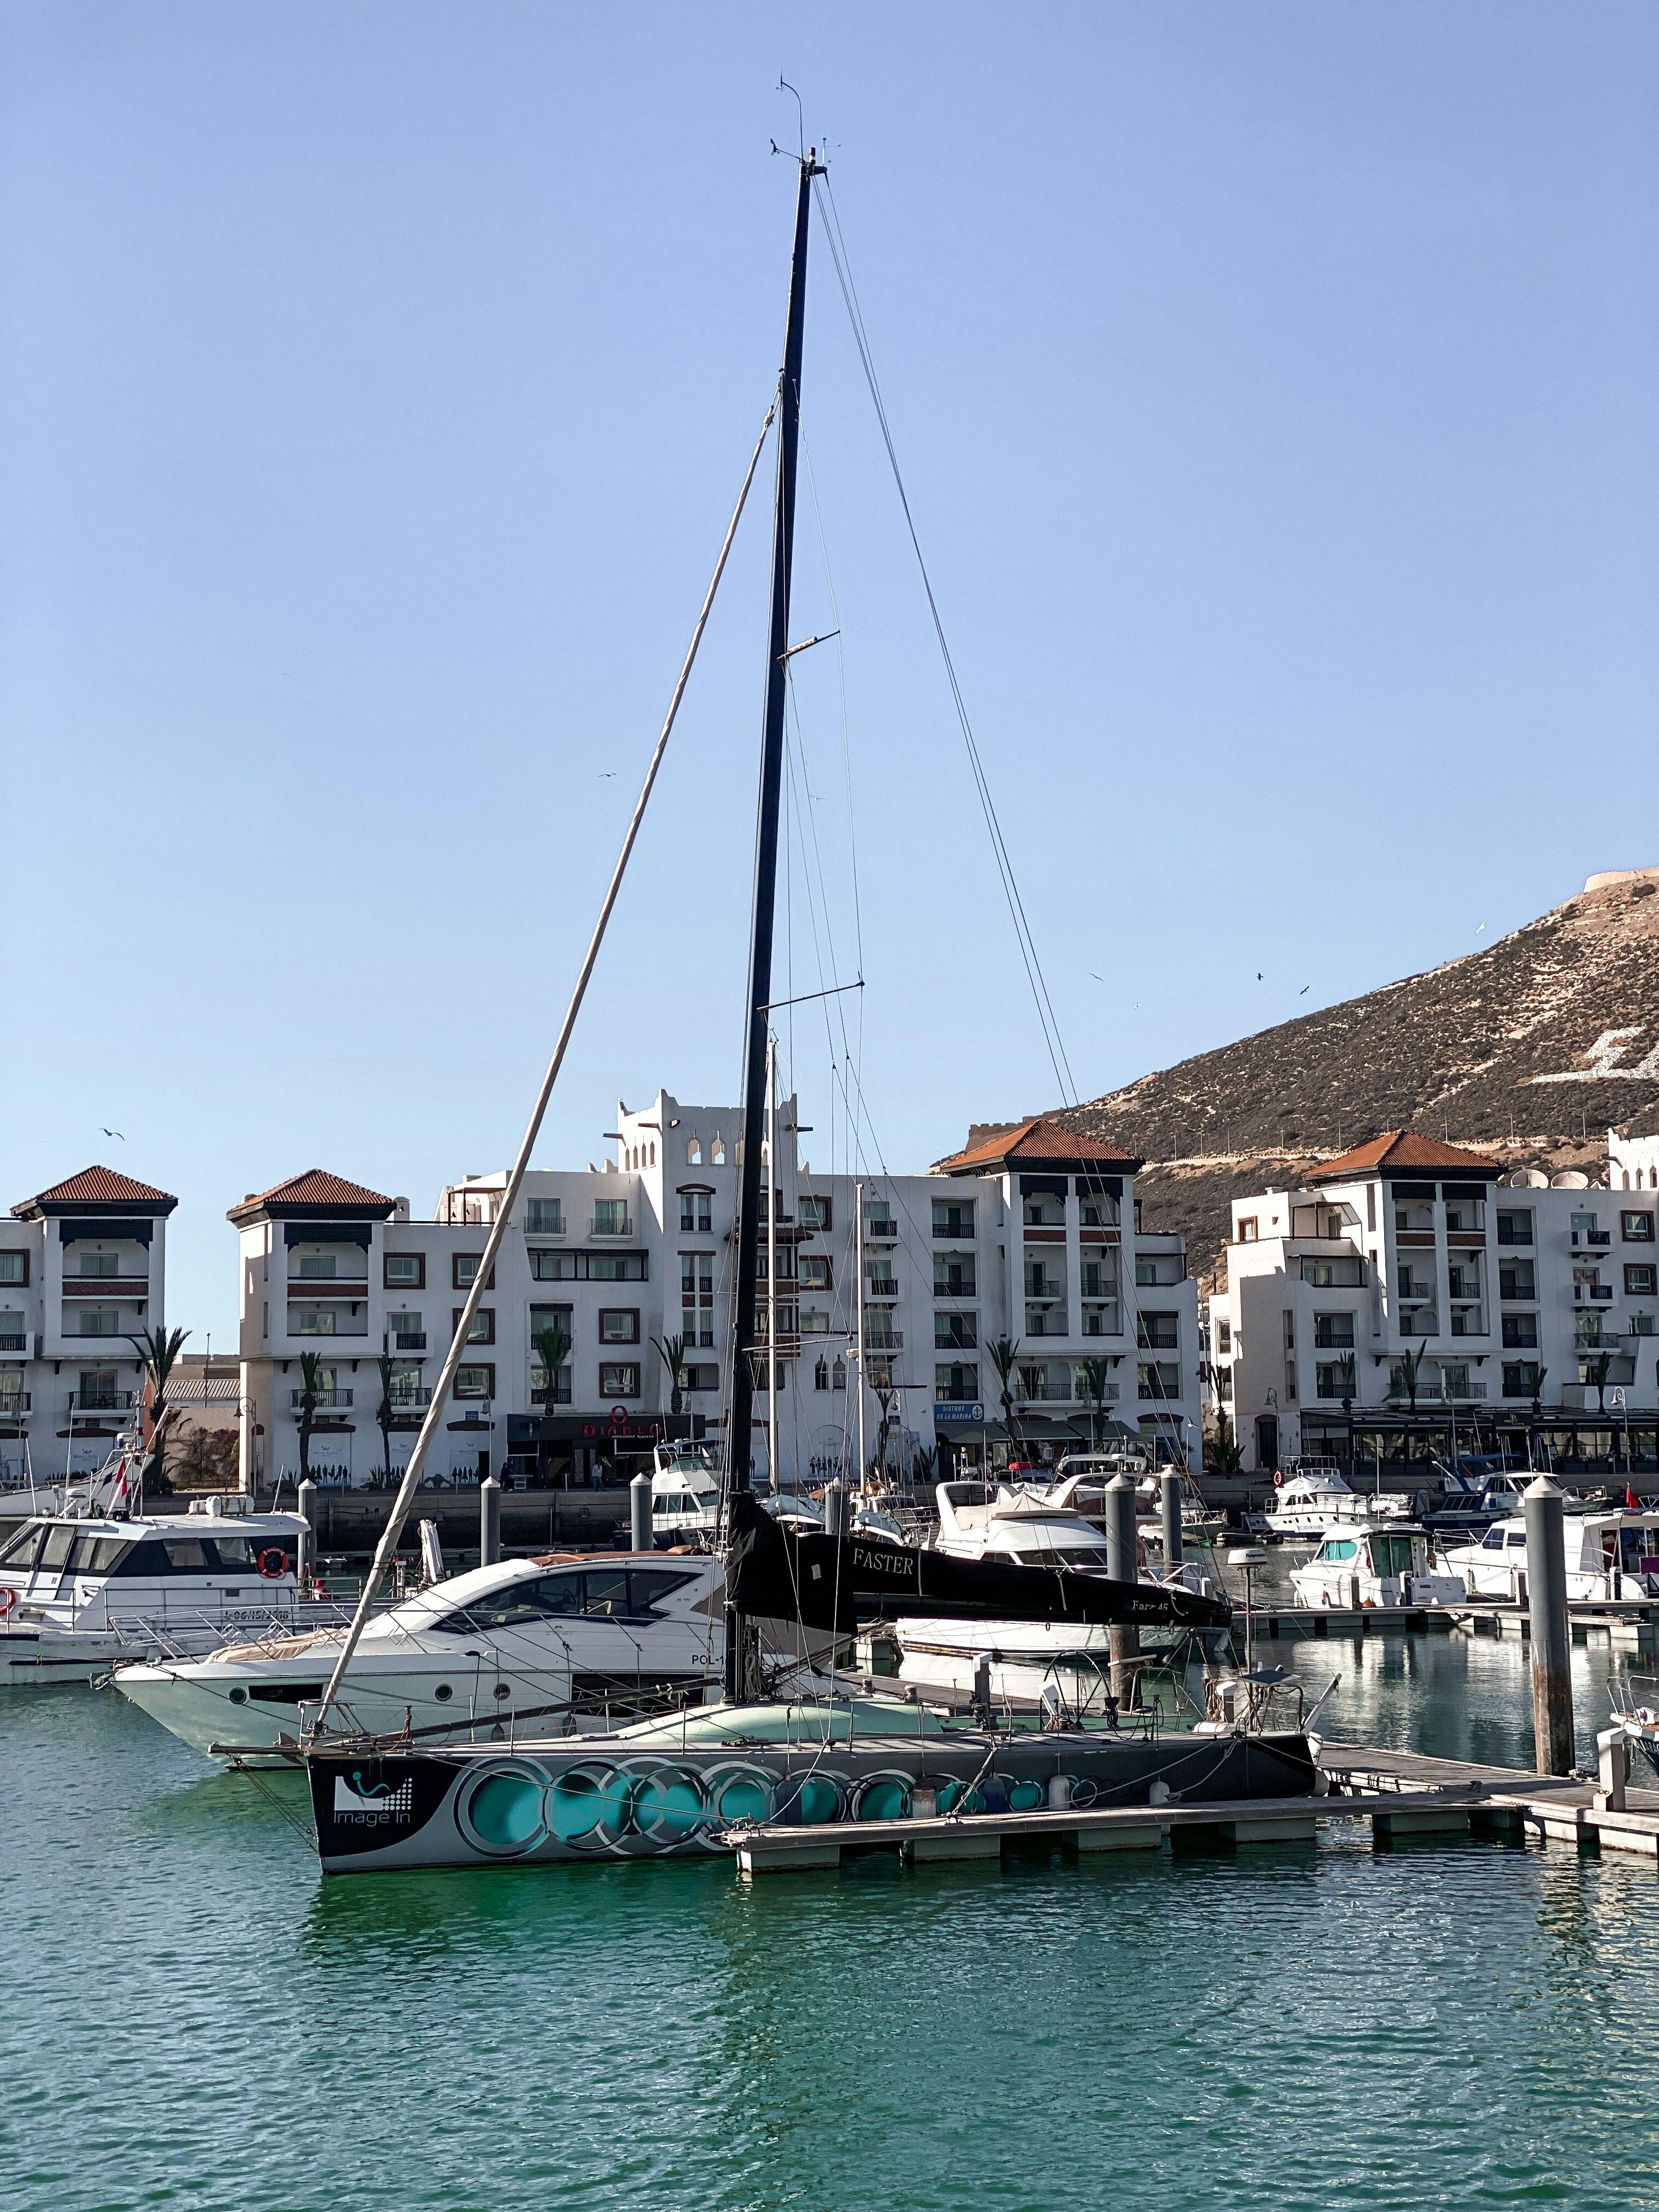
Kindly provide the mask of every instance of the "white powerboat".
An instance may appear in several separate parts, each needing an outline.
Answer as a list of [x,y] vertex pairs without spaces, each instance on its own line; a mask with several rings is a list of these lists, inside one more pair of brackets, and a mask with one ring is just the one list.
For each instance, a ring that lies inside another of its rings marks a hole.
[[658,1546],[699,1543],[712,1547],[716,1540],[719,1523],[720,1483],[719,1468],[711,1448],[696,1443],[658,1444],[654,1452],[651,1504],[653,1540]]
[[1411,1517],[1411,1501],[1404,1496],[1355,1493],[1333,1463],[1306,1467],[1275,1489],[1273,1503],[1264,1516],[1271,1534],[1283,1541],[1319,1543],[1331,1528],[1352,1522]]
[[1328,1532],[1312,1559],[1291,1570],[1291,1580],[1298,1607],[1449,1605],[1463,1602],[1468,1594],[1462,1578],[1434,1569],[1428,1535],[1419,1528],[1366,1519],[1346,1523]]
[[[1565,1533],[1567,1595],[1573,1601],[1605,1602],[1659,1597],[1659,1512],[1617,1510],[1565,1515]],[[1526,1538],[1524,1516],[1513,1516],[1494,1523],[1476,1543],[1443,1547],[1440,1556],[1443,1571],[1462,1578],[1468,1595],[1516,1601],[1526,1595]]]
[[[724,1645],[722,1564],[708,1553],[559,1554],[497,1563],[442,1581],[368,1622],[330,1716],[331,1728],[407,1736],[424,1745],[500,1741],[529,1723],[543,1736],[611,1728],[643,1714],[701,1702],[720,1682]],[[257,1750],[296,1741],[307,1707],[320,1701],[344,1640],[343,1630],[246,1642],[197,1660],[124,1666],[113,1676],[114,1687],[173,1733],[204,1752],[217,1744]]]
[[33,1517],[0,1548],[0,1683],[17,1686],[91,1680],[117,1661],[161,1653],[184,1655],[206,1652],[232,1638],[307,1629],[344,1617],[325,1601],[301,1589],[296,1574],[300,1537],[307,1524],[297,1515],[250,1512],[246,1498],[232,1496],[194,1499],[185,1512],[114,1517],[82,1512]]

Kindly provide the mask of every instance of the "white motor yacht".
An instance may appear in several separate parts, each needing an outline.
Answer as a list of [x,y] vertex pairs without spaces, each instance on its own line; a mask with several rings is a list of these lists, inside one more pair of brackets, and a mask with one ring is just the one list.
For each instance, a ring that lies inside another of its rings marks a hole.
[[1307,1466],[1275,1488],[1273,1501],[1263,1517],[1271,1534],[1282,1541],[1319,1543],[1333,1527],[1363,1520],[1410,1518],[1411,1499],[1401,1495],[1363,1494],[1353,1492],[1334,1463]]
[[652,1481],[652,1535],[657,1546],[696,1543],[713,1547],[718,1530],[720,1490],[720,1471],[713,1449],[704,1445],[682,1443],[656,1446]]
[[307,1525],[297,1514],[252,1514],[246,1498],[232,1495],[194,1499],[185,1512],[112,1517],[86,1512],[33,1517],[0,1548],[0,1683],[14,1686],[89,1680],[121,1658],[206,1652],[233,1637],[307,1629],[344,1616],[301,1587],[296,1575],[300,1536]]
[[[436,1584],[368,1621],[353,1656],[329,1728],[409,1735],[423,1745],[498,1740],[529,1723],[540,1735],[606,1729],[643,1714],[702,1702],[720,1680],[724,1646],[722,1563],[710,1553],[686,1553],[554,1554],[484,1566]],[[296,1741],[308,1706],[320,1701],[344,1640],[343,1630],[244,1643],[194,1661],[125,1666],[113,1675],[114,1687],[175,1734],[204,1752],[216,1745],[256,1747]]]
[[1372,1520],[1357,1520],[1330,1529],[1312,1559],[1291,1570],[1291,1579],[1298,1607],[1358,1607],[1376,1606],[1437,1606],[1462,1603],[1468,1593],[1460,1577],[1434,1571],[1429,1537],[1420,1528]]
[[[1567,1595],[1572,1601],[1604,1602],[1659,1597],[1659,1513],[1623,1510],[1566,1513],[1564,1519]],[[1440,1555],[1443,1570],[1462,1580],[1468,1595],[1516,1601],[1526,1595],[1526,1540],[1524,1516],[1511,1516],[1494,1523],[1477,1542],[1444,1547]]]

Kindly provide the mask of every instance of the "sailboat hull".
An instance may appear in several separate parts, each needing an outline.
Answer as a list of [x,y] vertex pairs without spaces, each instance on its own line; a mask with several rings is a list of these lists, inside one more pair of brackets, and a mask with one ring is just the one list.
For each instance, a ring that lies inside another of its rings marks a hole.
[[705,1856],[722,1850],[721,1832],[739,1822],[799,1824],[907,1817],[918,1783],[933,1786],[941,1810],[997,1814],[1046,1805],[1052,1777],[1070,1778],[1070,1802],[1079,1808],[1310,1796],[1316,1790],[1316,1765],[1302,1734],[1206,1736],[1064,1732],[871,1736],[851,1742],[763,1742],[744,1735],[738,1723],[726,1741],[676,1746],[672,1733],[469,1749],[407,1755],[313,1751],[307,1761],[319,1856],[326,1874],[366,1873],[420,1867],[498,1866]]

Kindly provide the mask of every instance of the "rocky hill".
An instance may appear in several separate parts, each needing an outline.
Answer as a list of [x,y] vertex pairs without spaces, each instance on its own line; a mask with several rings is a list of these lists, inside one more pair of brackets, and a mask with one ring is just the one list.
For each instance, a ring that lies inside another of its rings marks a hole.
[[1149,1225],[1185,1231],[1195,1273],[1212,1279],[1232,1196],[1290,1182],[1316,1164],[1390,1127],[1406,1127],[1486,1150],[1510,1166],[1594,1166],[1603,1158],[1607,1128],[1649,1133],[1659,1125],[1659,868],[1591,878],[1584,892],[1489,948],[1150,1075],[1058,1117],[1141,1155],[1149,1164],[1140,1183]]

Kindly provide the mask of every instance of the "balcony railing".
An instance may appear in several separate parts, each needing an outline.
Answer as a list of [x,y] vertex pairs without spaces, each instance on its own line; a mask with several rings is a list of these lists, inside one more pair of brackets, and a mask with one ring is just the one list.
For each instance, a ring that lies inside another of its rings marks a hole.
[[891,1217],[867,1217],[865,1228],[866,1243],[892,1243],[897,1241],[898,1231],[896,1219]]
[[1042,1307],[1028,1316],[1026,1335],[1030,1338],[1064,1337],[1069,1334],[1068,1317],[1064,1309],[1057,1309],[1050,1305]]
[[389,1348],[395,1352],[423,1352],[427,1349],[428,1340],[427,1334],[423,1330],[416,1332],[389,1332]]
[[1432,1307],[1420,1307],[1402,1314],[1400,1325],[1401,1336],[1408,1337],[1431,1337],[1440,1334],[1437,1315]]
[[391,1395],[389,1401],[390,1409],[393,1415],[422,1410],[431,1404],[433,1394],[431,1388],[427,1386],[410,1387],[402,1385]]
[[1488,1334],[1482,1309],[1477,1305],[1462,1309],[1454,1309],[1451,1315],[1450,1334],[1454,1338],[1485,1335]]
[[634,1225],[630,1218],[624,1216],[618,1221],[608,1218],[602,1224],[599,1217],[596,1215],[592,1218],[590,1228],[590,1236],[596,1237],[631,1237],[634,1233]]
[[871,1331],[866,1325],[864,1340],[866,1352],[881,1352],[902,1350],[904,1342],[903,1332],[892,1329]]
[[866,1285],[866,1297],[896,1300],[899,1294],[897,1280],[894,1276],[878,1276],[867,1278]]
[[0,1352],[23,1352],[27,1351],[28,1340],[26,1334],[9,1333],[0,1335]]
[[532,1387],[531,1393],[532,1404],[540,1406],[569,1406],[573,1401],[572,1384],[567,1382],[555,1387],[550,1390],[545,1387]]
[[19,1391],[0,1393],[0,1419],[17,1417],[28,1413],[32,1407],[32,1392]]
[[130,1410],[137,1401],[134,1390],[111,1388],[105,1389],[69,1392],[66,1396],[66,1409],[72,1413],[109,1413]]
[[[313,1393],[313,1404],[316,1410],[331,1410],[350,1407],[354,1401],[354,1392],[350,1387],[339,1387]],[[296,1412],[301,1410],[304,1392],[296,1387],[291,1390],[291,1407]]]

